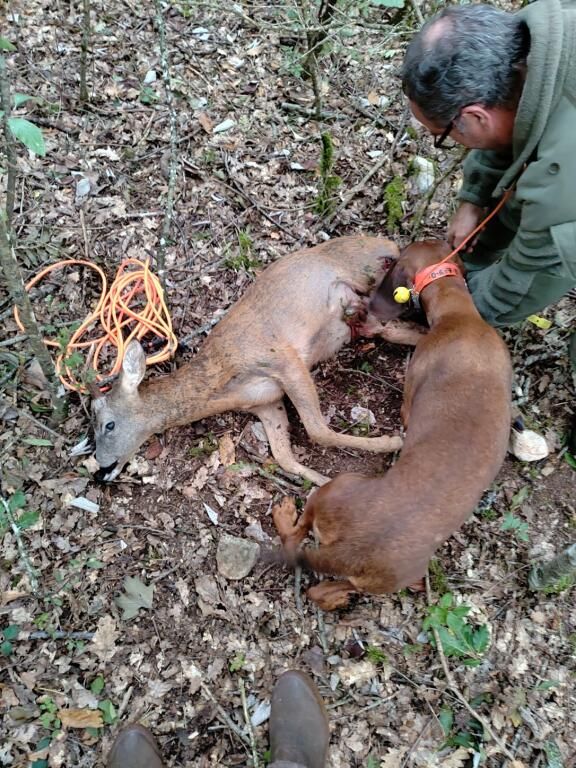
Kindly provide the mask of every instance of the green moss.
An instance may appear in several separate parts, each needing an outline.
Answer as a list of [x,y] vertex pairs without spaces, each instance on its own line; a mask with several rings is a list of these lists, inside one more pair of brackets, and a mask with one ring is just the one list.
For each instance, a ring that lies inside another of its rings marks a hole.
[[401,177],[397,176],[384,188],[384,198],[386,206],[387,216],[387,228],[390,232],[396,230],[398,224],[404,214],[402,204],[404,199],[405,189],[404,182]]
[[436,559],[432,559],[430,562],[428,567],[431,587],[436,592],[440,594],[447,592],[448,586],[447,578],[440,562]]

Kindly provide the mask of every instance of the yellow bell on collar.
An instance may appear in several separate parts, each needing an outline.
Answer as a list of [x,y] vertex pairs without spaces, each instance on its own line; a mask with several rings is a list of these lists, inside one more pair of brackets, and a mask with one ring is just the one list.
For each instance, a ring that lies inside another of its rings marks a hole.
[[403,304],[409,302],[411,295],[411,291],[407,288],[403,286],[399,286],[394,290],[393,295],[394,300],[396,303]]

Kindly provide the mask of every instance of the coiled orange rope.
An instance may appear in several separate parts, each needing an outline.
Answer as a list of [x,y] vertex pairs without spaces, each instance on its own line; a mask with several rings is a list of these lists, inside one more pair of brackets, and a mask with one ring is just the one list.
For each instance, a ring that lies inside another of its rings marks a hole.
[[[64,349],[59,342],[51,339],[44,340],[47,345],[61,348],[56,360],[56,368],[61,381],[67,389],[84,392],[89,390],[67,363],[74,350],[91,348],[90,364],[96,382],[104,381],[120,372],[126,346],[133,339],[141,339],[148,334],[165,340],[163,348],[146,358],[146,364],[150,365],[167,360],[172,356],[177,346],[177,340],[172,328],[171,319],[165,302],[163,289],[157,276],[151,272],[149,260],[142,262],[136,259],[127,259],[122,262],[108,291],[106,277],[102,269],[91,261],[76,259],[70,259],[57,262],[40,271],[25,287],[28,291],[50,273],[70,265],[78,265],[90,268],[99,274],[102,285],[101,294],[96,307],[71,336]],[[116,348],[116,355],[113,365],[106,373],[99,373],[99,361],[107,344]],[[103,335],[81,341],[98,321],[104,330]],[[24,332],[16,306],[14,314],[17,325]],[[129,331],[124,338],[124,331],[129,327]]]

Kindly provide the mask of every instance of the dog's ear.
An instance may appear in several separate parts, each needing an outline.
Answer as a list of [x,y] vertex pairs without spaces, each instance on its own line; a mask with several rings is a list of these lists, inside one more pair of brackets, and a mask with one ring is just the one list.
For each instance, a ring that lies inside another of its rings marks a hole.
[[385,275],[381,283],[372,295],[370,302],[369,309],[381,322],[386,322],[390,320],[399,318],[407,309],[407,303],[398,303],[394,298],[394,293],[397,288],[402,287],[408,288],[411,284],[403,267],[396,262],[388,271]]

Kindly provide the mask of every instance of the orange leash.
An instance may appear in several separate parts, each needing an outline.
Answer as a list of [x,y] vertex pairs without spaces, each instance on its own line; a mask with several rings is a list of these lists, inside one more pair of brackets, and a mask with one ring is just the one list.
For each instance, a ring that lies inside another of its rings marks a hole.
[[[75,350],[91,348],[91,368],[94,372],[96,382],[104,381],[120,372],[126,346],[133,339],[139,340],[149,335],[163,339],[165,343],[161,350],[147,357],[146,364],[150,365],[170,359],[177,347],[177,340],[172,328],[171,319],[165,302],[163,289],[157,276],[151,272],[149,260],[142,262],[136,259],[125,259],[117,270],[114,280],[108,291],[106,276],[100,267],[89,261],[77,259],[69,259],[50,265],[41,271],[25,285],[27,292],[48,274],[69,265],[80,265],[95,270],[100,276],[102,288],[96,307],[71,336],[63,351],[59,342],[51,339],[45,340],[46,345],[61,348],[56,360],[56,368],[61,381],[67,389],[85,393],[89,389],[78,380],[68,361]],[[116,348],[116,356],[112,367],[104,374],[99,373],[99,360],[108,344]],[[101,324],[105,334],[81,341],[97,321]],[[16,306],[13,314],[20,330],[24,331]],[[130,329],[125,339],[125,329]]]

